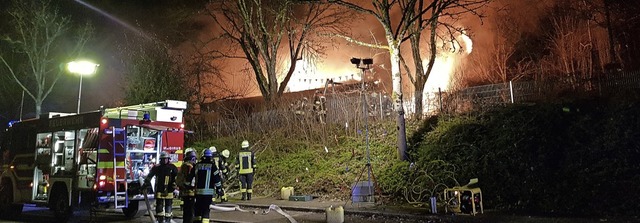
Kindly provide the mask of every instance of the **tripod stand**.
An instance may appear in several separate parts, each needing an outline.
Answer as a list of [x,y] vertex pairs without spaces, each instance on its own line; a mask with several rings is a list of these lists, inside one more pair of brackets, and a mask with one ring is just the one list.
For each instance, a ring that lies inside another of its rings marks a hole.
[[[377,190],[377,185],[371,164],[370,159],[369,137],[368,118],[368,111],[367,98],[365,84],[365,74],[366,70],[370,69],[372,64],[373,60],[369,58],[366,59],[352,58],[351,61],[352,64],[356,65],[356,67],[362,70],[361,85],[361,93],[362,97],[363,113],[365,125],[366,149],[366,154],[367,162],[361,171],[352,189],[351,198],[353,204],[355,198],[352,196],[357,196],[358,201],[362,201],[371,202],[375,203],[375,198],[373,190]],[[360,180],[366,169],[367,173],[367,180],[365,183],[364,187],[361,184]],[[355,193],[357,192],[361,192],[363,188],[367,188],[366,189],[367,193]],[[360,200],[363,195],[366,196],[366,199]],[[361,66],[361,61],[364,66]]]
[[[371,164],[367,163],[362,169],[356,181],[356,182],[352,188],[351,199],[352,203],[355,202],[368,202],[375,203],[375,199],[374,190],[378,191],[377,184],[373,170]],[[367,173],[367,181],[359,181],[363,175],[366,169]],[[354,200],[354,196],[359,196],[357,197]],[[362,182],[365,184],[363,186]]]

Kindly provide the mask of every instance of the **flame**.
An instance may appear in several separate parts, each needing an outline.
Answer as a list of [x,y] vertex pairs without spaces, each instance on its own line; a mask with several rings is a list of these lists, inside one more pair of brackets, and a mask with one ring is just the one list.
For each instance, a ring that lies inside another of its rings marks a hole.
[[467,32],[463,32],[460,36],[460,38],[463,42],[464,43],[465,51],[464,51],[467,55],[471,53],[473,49],[473,42],[470,37],[465,33]]
[[[351,80],[356,81],[361,81],[361,72],[353,67],[335,64],[325,64],[317,66],[304,59],[297,62],[295,71],[290,80],[287,86],[287,92],[293,92],[324,87],[327,79],[332,79],[337,82],[343,82]],[[438,89],[445,91],[449,88],[452,75],[459,65],[459,61],[472,52],[473,48],[473,40],[463,31],[454,41],[448,41],[448,47],[437,54],[434,66],[423,90],[425,93],[438,91]],[[429,61],[423,61],[426,70]]]
[[[431,72],[423,90],[424,94],[431,92],[436,92],[440,90],[444,91],[448,89],[453,74],[457,67],[459,61],[467,55],[471,53],[473,49],[473,42],[469,36],[463,30],[462,34],[457,37],[455,41],[450,41],[448,49],[443,50],[436,55],[436,58]],[[427,69],[428,61],[426,58],[423,62],[425,65],[425,70]],[[463,43],[463,47],[459,45]]]
[[[451,55],[443,55],[436,58],[433,67],[425,85],[424,89],[425,93],[430,92],[438,91],[438,89],[444,90],[448,88],[452,72],[455,65],[456,58]],[[425,59],[422,63],[426,64],[429,62]],[[429,67],[425,66],[425,70]]]

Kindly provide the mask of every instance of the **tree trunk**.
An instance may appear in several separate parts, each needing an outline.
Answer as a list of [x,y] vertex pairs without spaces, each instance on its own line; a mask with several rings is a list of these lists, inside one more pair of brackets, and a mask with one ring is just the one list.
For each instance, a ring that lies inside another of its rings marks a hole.
[[397,136],[398,156],[399,159],[405,161],[407,158],[406,151],[407,147],[406,142],[406,136],[405,121],[403,103],[402,82],[402,78],[400,68],[400,54],[399,56],[400,49],[399,44],[394,40],[392,36],[388,36],[387,40],[389,43],[389,50],[391,58],[392,81],[393,91],[392,98],[394,102],[394,108],[398,115],[397,120],[397,128],[398,132]]
[[421,120],[424,115],[423,114],[424,111],[423,106],[424,106],[423,103],[424,96],[423,98],[424,91],[416,88],[415,90],[414,88],[414,101],[415,111],[414,118],[418,119],[416,120]]
[[37,119],[40,118],[41,111],[42,101],[43,100],[35,100],[35,106],[36,112],[35,110],[35,115]]

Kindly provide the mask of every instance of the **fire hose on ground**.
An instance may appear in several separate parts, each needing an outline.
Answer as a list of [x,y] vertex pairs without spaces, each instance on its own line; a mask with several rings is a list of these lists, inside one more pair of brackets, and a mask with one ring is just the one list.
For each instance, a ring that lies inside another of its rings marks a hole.
[[[217,204],[215,205],[210,205],[210,209],[220,211],[230,211],[251,212],[257,215],[258,211],[251,211],[242,209],[239,205],[235,204]],[[292,223],[297,223],[297,221],[283,210],[279,207],[277,205],[271,204],[267,210],[263,210],[262,213],[264,215],[268,214],[271,210],[274,210],[285,217]]]

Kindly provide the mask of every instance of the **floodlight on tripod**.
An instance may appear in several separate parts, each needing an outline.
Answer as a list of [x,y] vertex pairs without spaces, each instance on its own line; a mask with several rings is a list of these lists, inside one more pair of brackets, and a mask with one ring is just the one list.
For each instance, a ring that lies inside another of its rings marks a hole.
[[369,133],[368,124],[368,114],[367,97],[365,85],[365,78],[366,70],[370,69],[373,62],[373,58],[351,58],[350,62],[356,66],[356,68],[363,70],[362,71],[361,86],[363,113],[365,124],[366,153],[366,163],[356,181],[355,185],[352,189],[352,196],[354,196],[354,189],[358,188],[359,181],[361,176],[365,169],[367,170],[367,186],[368,192],[366,195],[369,199],[366,201],[375,202],[373,194],[375,177],[373,173],[370,161]]

